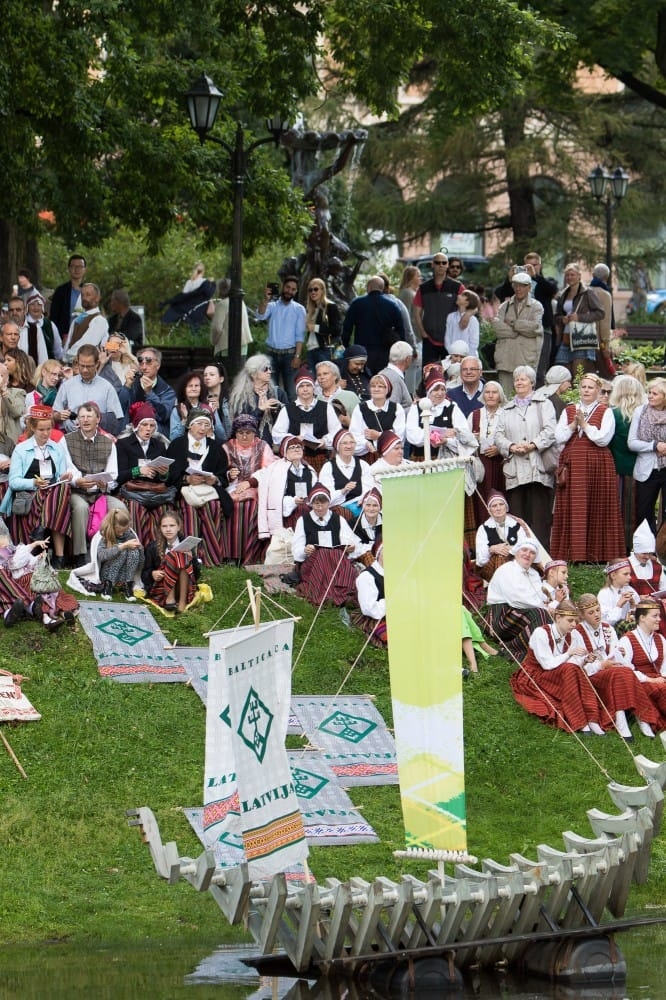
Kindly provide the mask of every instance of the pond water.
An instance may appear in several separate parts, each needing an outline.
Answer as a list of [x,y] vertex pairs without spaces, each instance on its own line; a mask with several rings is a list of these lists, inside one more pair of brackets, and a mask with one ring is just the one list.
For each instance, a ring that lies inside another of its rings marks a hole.
[[[331,1000],[345,997],[353,1000],[378,995],[359,991],[352,985],[262,978],[242,964],[241,957],[254,954],[254,949],[233,947],[216,948],[215,942],[202,942],[194,948],[177,941],[140,941],[135,948],[106,946],[87,948],[58,944],[46,944],[39,948],[0,948],[0,1000],[64,1000],[93,997],[97,1000],[134,1000],[145,997],[155,1000],[210,1000],[279,1000]],[[464,990],[450,995],[456,998],[501,998],[507,1000],[663,1000],[666,995],[666,927],[661,926],[619,934],[616,939],[627,963],[628,972],[626,984],[583,990],[554,986],[542,981],[521,982],[514,976],[483,975],[467,983]]]

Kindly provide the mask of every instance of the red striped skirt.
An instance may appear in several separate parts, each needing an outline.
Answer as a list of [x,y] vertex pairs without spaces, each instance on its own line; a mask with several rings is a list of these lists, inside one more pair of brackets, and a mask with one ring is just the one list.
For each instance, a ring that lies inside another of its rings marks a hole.
[[70,497],[70,483],[62,483],[47,490],[36,490],[33,499],[30,511],[24,516],[12,515],[10,519],[10,530],[15,543],[27,544],[30,540],[31,533],[39,526],[49,527],[51,531],[65,534],[69,533],[71,516]]
[[595,693],[583,669],[574,663],[565,662],[553,670],[546,670],[532,663],[525,664],[511,676],[510,682],[516,701],[528,712],[538,717],[542,722],[567,731],[580,731],[591,721],[601,723],[602,711]]
[[645,689],[649,685],[641,684],[632,668],[616,666],[603,669],[590,677],[590,682],[598,693],[603,705],[600,723],[604,729],[611,729],[614,724],[615,714],[619,711],[632,711],[637,718],[651,725],[653,729],[663,728],[660,724],[660,714],[657,708],[651,701]]
[[29,573],[17,579],[13,578],[9,569],[4,566],[0,568],[0,610],[3,612],[9,609],[16,600],[20,600],[27,604],[33,600],[35,595],[30,591],[30,584],[31,574]]
[[359,612],[353,612],[350,617],[353,624],[360,629],[366,634],[371,636],[370,643],[381,648],[386,648],[388,643],[386,619],[376,620]]
[[188,575],[187,599],[186,603],[190,603],[196,591],[196,582],[192,568],[193,559],[191,553],[179,552],[166,552],[160,568],[164,573],[163,579],[154,583],[150,590],[150,598],[163,607],[169,595],[174,588],[179,579],[180,573],[184,569]]
[[238,561],[243,565],[262,563],[270,540],[259,538],[257,518],[258,506],[255,490],[253,495],[249,496],[246,500],[235,502],[232,517],[225,523],[226,549],[226,557]]
[[194,508],[181,499],[179,506],[179,510],[182,516],[185,535],[200,537],[202,542],[198,550],[198,554],[204,565],[208,567],[221,565],[227,556],[226,545],[226,530],[219,500],[212,500],[200,507]]
[[136,500],[123,498],[123,500],[129,512],[133,528],[144,547],[158,537],[160,519],[169,508],[168,504],[152,508],[148,508]]
[[356,572],[353,565],[343,553],[342,548],[316,548],[315,552],[305,560],[301,567],[301,581],[296,588],[298,595],[317,606],[324,600],[339,606],[348,603],[356,604]]

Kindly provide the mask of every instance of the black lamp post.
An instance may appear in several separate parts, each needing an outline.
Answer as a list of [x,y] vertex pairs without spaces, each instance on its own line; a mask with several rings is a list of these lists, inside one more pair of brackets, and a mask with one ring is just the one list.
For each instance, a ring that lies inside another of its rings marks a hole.
[[587,177],[591,193],[598,202],[604,201],[606,226],[606,263],[611,273],[609,277],[609,284],[612,280],[612,232],[613,210],[618,207],[627,192],[630,177],[622,167],[618,167],[611,173],[607,172],[598,164]]
[[243,291],[242,278],[243,210],[245,180],[250,154],[259,146],[272,141],[277,146],[287,126],[278,116],[265,122],[270,135],[252,142],[247,148],[244,144],[243,126],[240,122],[236,123],[235,141],[233,146],[222,139],[210,134],[215,122],[223,95],[207,75],[201,74],[186,95],[188,111],[192,128],[198,134],[200,142],[210,141],[222,146],[229,153],[233,194],[233,227],[232,231],[228,329],[228,366],[230,375],[236,374],[241,368],[241,340]]

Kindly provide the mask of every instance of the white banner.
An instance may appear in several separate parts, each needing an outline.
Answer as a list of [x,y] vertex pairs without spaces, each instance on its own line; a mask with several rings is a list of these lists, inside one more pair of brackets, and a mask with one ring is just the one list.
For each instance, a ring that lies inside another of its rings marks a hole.
[[262,879],[292,868],[306,859],[308,852],[303,825],[285,748],[285,740],[290,709],[293,621],[285,620],[255,627],[251,626],[210,633],[204,793],[204,835],[210,848],[219,841],[230,846],[243,846],[251,878]]

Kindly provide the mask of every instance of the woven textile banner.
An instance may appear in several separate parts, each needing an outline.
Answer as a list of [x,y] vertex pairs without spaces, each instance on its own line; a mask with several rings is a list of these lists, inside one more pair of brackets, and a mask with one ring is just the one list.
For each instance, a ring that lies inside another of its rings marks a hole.
[[285,739],[290,708],[293,621],[287,620],[261,625],[257,630],[253,626],[211,633],[210,637],[204,794],[204,831],[208,845],[241,835],[251,878],[268,878],[303,861],[308,853],[303,824],[285,748]]
[[466,850],[461,651],[462,538],[463,534],[463,469],[454,469],[423,474],[388,476],[382,478],[385,589],[389,643],[388,650],[398,768],[407,846]]

